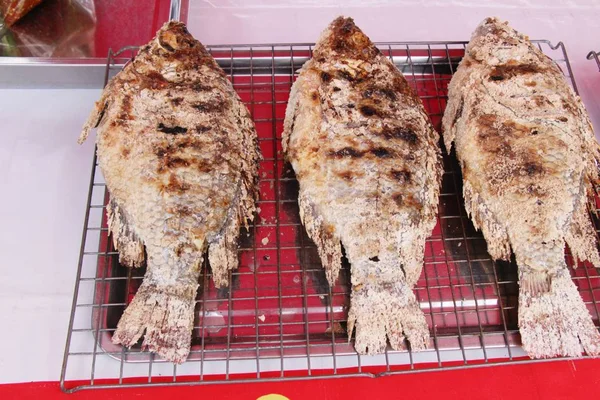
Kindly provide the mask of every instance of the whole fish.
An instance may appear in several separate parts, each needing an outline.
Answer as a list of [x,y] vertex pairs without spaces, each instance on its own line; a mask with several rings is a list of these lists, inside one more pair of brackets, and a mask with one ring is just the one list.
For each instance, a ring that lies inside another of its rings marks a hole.
[[442,172],[438,136],[431,124],[420,100],[396,67],[349,18],[339,17],[325,30],[315,46],[312,59],[306,62],[292,88],[284,122],[283,147],[300,183],[299,202],[301,219],[309,235],[316,245],[330,285],[335,283],[342,261],[342,243],[351,266],[351,303],[348,318],[348,335],[356,328],[355,347],[359,353],[375,354],[385,350],[388,338],[392,348],[400,349],[406,336],[413,350],[425,348],[429,342],[429,332],[425,317],[412,290],[422,271],[425,241],[436,223],[440,179]]
[[207,249],[216,287],[228,285],[228,271],[238,267],[237,244],[241,224],[254,216],[257,188],[259,152],[256,132],[250,116],[225,74],[202,45],[189,34],[183,23],[167,22],[150,43],[142,47],[136,57],[110,81],[84,127],[79,142],[85,140],[91,128],[97,125],[97,157],[111,197],[107,209],[109,229],[123,265],[140,266],[147,254],[147,270],[140,288],[121,318],[112,339],[114,343],[132,347],[145,332],[143,346],[170,361],[182,363],[189,353],[194,317],[195,300],[203,255]]
[[445,145],[449,151],[453,144],[463,172],[465,206],[475,226],[483,231],[490,255],[495,259],[509,260],[512,248],[519,268],[519,301],[518,320],[524,349],[534,358],[581,355],[582,348],[590,355],[600,354],[600,335],[570,276],[565,260],[564,248],[567,243],[575,259],[588,260],[600,267],[595,231],[587,213],[588,201],[594,201],[593,183],[598,179],[597,161],[600,157],[600,150],[584,107],[555,63],[524,36],[496,18],[487,18],[476,29],[449,87],[449,98],[443,121]]

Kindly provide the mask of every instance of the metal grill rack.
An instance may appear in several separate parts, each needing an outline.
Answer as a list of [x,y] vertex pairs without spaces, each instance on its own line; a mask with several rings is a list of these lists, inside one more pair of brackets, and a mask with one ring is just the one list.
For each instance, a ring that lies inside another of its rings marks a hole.
[[[240,268],[230,274],[229,289],[217,290],[212,282],[210,268],[204,264],[198,295],[191,353],[186,363],[176,366],[137,348],[127,349],[112,344],[110,338],[123,311],[141,281],[144,271],[122,267],[108,237],[105,210],[108,194],[94,157],[72,310],[61,377],[61,388],[68,392],[84,389],[127,386],[178,385],[357,376],[376,376],[424,371],[530,361],[520,347],[516,311],[518,294],[516,264],[491,260],[481,234],[474,229],[463,207],[460,171],[454,156],[444,154],[445,171],[440,199],[438,223],[427,243],[424,270],[415,290],[430,327],[431,335],[430,349],[424,352],[392,351],[376,356],[359,356],[346,336],[345,323],[349,302],[349,268],[346,264],[335,287],[329,287],[314,247],[300,224],[297,201],[298,184],[290,167],[282,161],[280,138],[287,99],[297,70],[311,55],[311,44],[291,45],[211,46],[210,51],[227,73],[255,120],[264,159],[260,169],[260,214],[240,241]],[[382,52],[391,58],[420,96],[436,129],[440,131],[441,118],[446,104],[447,86],[464,52],[466,42],[394,43],[378,43]],[[583,264],[571,273],[597,324],[598,318],[599,274],[591,265]],[[537,45],[557,62],[576,91],[564,46],[538,40]],[[107,57],[106,79],[118,72],[137,49],[127,48]],[[567,261],[572,265],[572,257],[566,252]]]
[[600,52],[590,51],[587,56],[588,61],[594,59],[597,64],[600,71]]

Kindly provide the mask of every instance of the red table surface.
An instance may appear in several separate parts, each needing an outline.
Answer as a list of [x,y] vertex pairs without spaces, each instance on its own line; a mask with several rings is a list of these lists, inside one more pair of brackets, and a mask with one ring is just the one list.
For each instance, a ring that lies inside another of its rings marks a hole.
[[598,398],[600,394],[600,359],[572,360],[475,368],[471,369],[429,372],[376,378],[347,378],[298,381],[195,386],[89,390],[69,395],[61,393],[58,382],[41,382],[0,385],[0,398],[4,400],[13,399],[53,399],[57,398],[124,399],[152,399],[187,398],[227,400],[231,399],[254,400],[263,395],[273,393],[284,395],[291,400],[308,399],[312,400],[331,399],[339,400],[358,399],[493,399],[557,399]]

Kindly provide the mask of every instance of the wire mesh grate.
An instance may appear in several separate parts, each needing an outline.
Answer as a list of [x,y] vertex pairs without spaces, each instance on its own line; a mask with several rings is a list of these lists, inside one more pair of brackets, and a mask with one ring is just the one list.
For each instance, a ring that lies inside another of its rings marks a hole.
[[[216,289],[212,281],[210,267],[204,264],[198,294],[191,352],[186,363],[176,366],[136,347],[128,349],[111,343],[111,336],[122,313],[141,282],[145,270],[124,268],[118,264],[118,255],[108,237],[105,209],[109,196],[94,156],[73,304],[61,377],[61,387],[66,391],[107,387],[161,385],[179,385],[329,377],[370,376],[530,361],[520,347],[517,320],[518,285],[515,262],[494,262],[487,252],[484,238],[473,227],[463,207],[460,169],[454,156],[444,154],[444,172],[440,198],[438,222],[426,246],[424,269],[415,291],[431,330],[430,350],[422,352],[389,350],[378,356],[359,356],[346,335],[346,317],[349,304],[349,265],[344,265],[335,287],[328,285],[315,247],[300,224],[297,200],[298,185],[290,166],[284,163],[280,141],[287,99],[297,71],[311,55],[312,45],[212,46],[210,51],[229,76],[238,93],[249,109],[255,122],[264,159],[260,166],[260,213],[240,239],[240,268],[230,273],[228,289]],[[395,63],[421,98],[434,126],[439,131],[447,97],[447,86],[464,52],[466,42],[404,43],[379,43],[380,49]],[[594,267],[586,263],[570,271],[596,323],[599,318],[597,298],[600,294],[599,274]],[[564,46],[537,40],[537,45],[557,63],[576,90]],[[105,80],[117,73],[137,49],[132,47],[108,55]],[[572,265],[572,257],[566,252],[567,261]],[[600,226],[597,217],[593,216],[596,227]]]
[[600,52],[590,51],[587,55],[586,59],[590,60],[594,59],[600,71]]

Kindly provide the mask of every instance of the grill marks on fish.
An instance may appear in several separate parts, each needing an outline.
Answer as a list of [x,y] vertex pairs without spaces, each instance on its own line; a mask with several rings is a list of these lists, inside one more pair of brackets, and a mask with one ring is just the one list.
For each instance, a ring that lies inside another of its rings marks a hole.
[[160,133],[161,132],[169,134],[180,134],[187,133],[188,129],[184,127],[178,126],[167,126],[163,123],[162,122],[158,124],[157,129]]
[[413,129],[409,127],[393,127],[385,125],[380,131],[373,132],[377,135],[381,135],[387,139],[399,139],[408,144],[412,147],[419,143],[419,139]]
[[148,45],[110,81],[84,127],[80,141],[86,138],[91,128],[100,123],[97,136],[98,162],[105,177],[111,200],[109,209],[110,233],[122,259],[129,265],[139,265],[147,252],[147,270],[143,282],[122,316],[112,337],[114,343],[130,347],[144,334],[143,347],[170,361],[182,363],[188,355],[193,327],[195,299],[203,252],[208,251],[216,287],[226,286],[228,271],[237,268],[237,240],[241,224],[253,217],[257,189],[259,152],[256,134],[250,115],[223,72],[201,44],[192,38],[180,22],[167,22]]
[[[190,151],[201,151],[207,146],[206,142],[190,136],[187,136],[172,143],[163,143],[154,147],[154,153],[158,159],[157,174],[163,174],[173,170],[190,168],[201,173],[210,173],[220,169],[224,166],[228,169],[234,166],[232,162],[224,157],[221,151],[217,152],[209,157],[194,155],[190,156]],[[226,141],[218,146],[220,149],[226,149],[233,144]]]
[[[290,95],[283,134],[284,150],[294,169],[300,184],[299,203],[303,222],[310,237],[315,243],[330,284],[334,285],[341,262],[340,240],[344,246],[351,268],[353,287],[348,323],[349,334],[356,332],[355,348],[360,353],[375,354],[384,351],[388,339],[395,350],[402,346],[404,335],[409,339],[413,350],[424,348],[428,342],[427,324],[411,289],[421,272],[425,238],[434,227],[441,167],[436,135],[427,118],[419,99],[398,70],[348,18],[337,18],[325,32],[313,50],[313,58],[304,65]],[[405,243],[397,243],[401,236],[407,238]]]
[[396,158],[397,156],[396,152],[392,148],[380,147],[376,146],[365,150],[361,150],[350,147],[345,147],[339,150],[334,151],[332,150],[327,153],[330,158],[338,159],[345,158],[358,159],[363,157],[367,157],[371,156],[380,159],[385,159]]
[[509,259],[511,248],[515,255],[519,270],[519,327],[524,349],[534,358],[581,355],[582,348],[590,355],[600,355],[600,336],[570,276],[564,257],[565,242],[579,259],[586,258],[597,266],[600,262],[593,225],[585,213],[586,196],[592,189],[588,184],[598,176],[596,165],[600,157],[600,150],[580,101],[569,86],[559,68],[525,37],[497,19],[488,18],[480,24],[467,47],[465,55],[449,86],[447,111],[443,118],[444,140],[449,151],[453,142],[463,171],[465,206],[477,228],[482,230],[493,258]]
[[494,81],[502,81],[511,79],[517,76],[544,73],[546,69],[537,64],[509,64],[505,65],[499,65],[492,68],[489,74],[489,80]]

